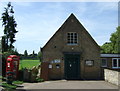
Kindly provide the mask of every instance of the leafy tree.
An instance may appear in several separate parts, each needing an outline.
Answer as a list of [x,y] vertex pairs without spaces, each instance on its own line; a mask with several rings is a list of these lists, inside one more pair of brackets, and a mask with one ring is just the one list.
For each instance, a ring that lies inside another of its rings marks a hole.
[[24,51],[24,56],[27,57],[28,55],[27,50]]
[[2,46],[3,50],[3,52],[9,51],[13,49],[14,48],[13,43],[17,40],[13,39],[15,38],[15,34],[19,31],[16,31],[17,24],[14,18],[14,17],[13,13],[14,15],[13,7],[10,2],[6,5],[8,6],[4,8],[4,13],[2,13],[2,18],[1,16],[2,20],[1,18],[2,22],[2,26],[4,26],[4,36],[2,38],[2,44],[5,46]]
[[42,60],[42,52],[40,50],[38,53],[38,58],[41,62]]
[[118,35],[118,53],[120,53],[120,25],[117,29]]
[[101,46],[101,53],[120,53],[120,26],[118,26],[117,29],[117,31],[111,34],[110,41],[111,42],[107,42]]
[[101,46],[101,53],[112,53],[113,48],[110,42],[107,42]]
[[5,52],[7,52],[8,45],[7,45],[5,36],[2,36],[2,41],[1,42],[2,46],[1,44],[2,48],[2,53]]
[[32,55],[34,58],[35,54],[34,49]]

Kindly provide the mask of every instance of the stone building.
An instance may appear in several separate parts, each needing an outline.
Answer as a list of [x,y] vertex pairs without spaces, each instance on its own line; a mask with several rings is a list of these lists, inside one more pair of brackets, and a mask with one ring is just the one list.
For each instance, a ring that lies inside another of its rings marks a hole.
[[45,45],[42,49],[41,47],[42,55],[41,74],[41,78],[46,79],[44,80],[59,79],[100,79],[101,75],[100,62],[100,48],[88,32],[84,27],[72,13],[68,18],[63,24],[50,39]]

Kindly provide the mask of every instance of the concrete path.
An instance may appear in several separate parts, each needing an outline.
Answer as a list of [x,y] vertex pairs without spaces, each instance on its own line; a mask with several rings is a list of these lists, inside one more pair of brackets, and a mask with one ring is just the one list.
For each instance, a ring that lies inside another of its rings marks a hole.
[[40,83],[24,83],[23,86],[25,87],[21,88],[17,88],[20,89],[118,89],[118,87],[117,86],[104,81],[72,81],[61,80],[57,81],[47,81]]

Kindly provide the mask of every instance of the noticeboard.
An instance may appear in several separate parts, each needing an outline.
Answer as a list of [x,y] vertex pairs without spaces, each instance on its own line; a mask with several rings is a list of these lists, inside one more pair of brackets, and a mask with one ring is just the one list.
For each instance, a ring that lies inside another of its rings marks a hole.
[[86,60],[85,63],[86,66],[93,66],[94,62],[93,60]]

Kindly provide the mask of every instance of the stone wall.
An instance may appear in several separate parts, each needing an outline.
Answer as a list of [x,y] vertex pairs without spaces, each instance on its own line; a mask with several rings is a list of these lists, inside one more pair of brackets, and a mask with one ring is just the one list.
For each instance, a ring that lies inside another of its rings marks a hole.
[[109,82],[113,84],[118,85],[120,86],[120,72],[108,69],[104,69],[104,75],[105,81]]

